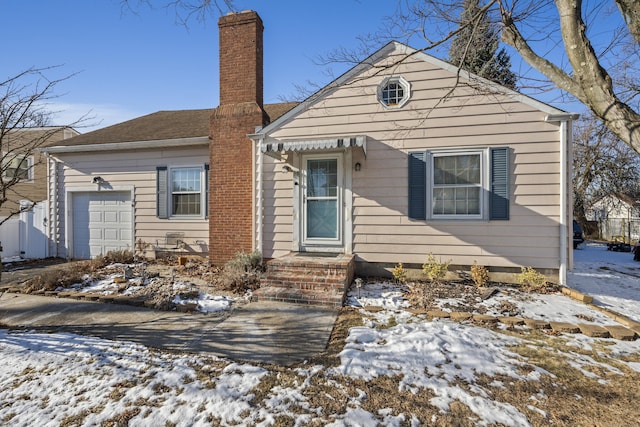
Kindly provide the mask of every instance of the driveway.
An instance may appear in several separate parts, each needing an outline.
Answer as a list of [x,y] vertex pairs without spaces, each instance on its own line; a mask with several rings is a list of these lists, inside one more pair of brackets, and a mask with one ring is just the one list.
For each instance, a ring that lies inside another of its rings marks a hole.
[[[54,331],[62,331],[116,340],[127,340],[150,347],[165,350],[214,355],[236,360],[287,365],[305,360],[324,351],[339,310],[330,308],[274,302],[252,302],[225,313],[194,314],[154,310],[141,307],[79,300],[4,292],[0,296],[0,325],[10,328],[23,328]],[[43,262],[11,269],[3,274],[2,285],[23,280],[31,275],[42,274],[61,266],[61,262]]]

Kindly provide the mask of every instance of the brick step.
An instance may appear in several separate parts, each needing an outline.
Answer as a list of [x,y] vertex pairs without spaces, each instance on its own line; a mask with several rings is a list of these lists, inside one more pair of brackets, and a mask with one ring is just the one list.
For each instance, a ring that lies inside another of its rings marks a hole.
[[258,288],[252,295],[252,301],[276,301],[303,304],[330,306],[338,307],[343,305],[344,292],[332,292],[308,290],[290,289],[271,287],[267,287]]
[[347,275],[348,269],[346,268],[335,268],[318,265],[313,267],[285,265],[281,266],[269,264],[268,265],[266,270],[274,274],[298,274],[317,275],[342,277]]
[[260,282],[261,287],[268,287],[284,289],[299,290],[323,291],[330,292],[343,292],[346,287],[342,284],[328,284],[308,282],[294,282],[283,280],[262,279]]
[[263,280],[270,280],[276,282],[301,283],[320,284],[344,286],[347,284],[347,275],[339,277],[317,275],[297,274],[280,274],[268,272],[263,276]]

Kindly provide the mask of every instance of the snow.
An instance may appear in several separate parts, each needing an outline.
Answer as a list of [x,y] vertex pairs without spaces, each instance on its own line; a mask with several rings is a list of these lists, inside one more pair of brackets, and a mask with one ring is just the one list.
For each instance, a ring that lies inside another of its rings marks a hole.
[[[351,291],[347,303],[367,316],[364,324],[351,329],[337,366],[301,366],[290,371],[297,379],[273,385],[258,401],[254,400],[260,382],[271,375],[278,376],[285,368],[275,369],[210,357],[158,352],[127,341],[113,341],[65,333],[38,333],[31,331],[0,331],[0,420],[13,426],[101,425],[126,414],[130,425],[153,425],[202,426],[214,424],[267,426],[276,424],[280,415],[295,417],[296,425],[317,424],[332,426],[420,426],[415,414],[399,413],[382,407],[371,413],[362,407],[368,396],[361,390],[351,398],[343,414],[323,414],[322,408],[313,407],[304,391],[320,378],[335,387],[343,387],[337,379],[344,377],[371,381],[384,376],[398,377],[400,389],[410,393],[431,392],[431,403],[443,413],[457,400],[470,408],[478,425],[529,426],[527,416],[511,404],[494,399],[490,388],[507,388],[509,379],[532,382],[531,390],[539,390],[535,383],[552,374],[530,363],[512,350],[514,345],[533,345],[524,333],[517,337],[470,324],[443,320],[428,321],[407,311],[408,305],[401,288],[390,283],[378,280]],[[595,297],[596,304],[636,319],[640,316],[640,263],[633,262],[631,254],[608,252],[603,244],[589,243],[575,251],[575,269],[569,275],[570,286]],[[561,337],[570,350],[554,350],[585,375],[605,384],[613,376],[624,375],[623,365],[640,373],[640,363],[589,356],[582,351],[605,347],[609,355],[623,356],[640,352],[640,340],[627,342],[568,334]],[[488,312],[496,311],[503,300],[513,302],[522,317],[577,323],[614,324],[612,320],[593,308],[557,294],[519,296],[504,290],[483,303]],[[191,298],[181,298],[177,303],[196,303],[201,311],[227,310],[232,301],[225,297],[199,294]],[[548,417],[536,404],[547,399],[544,391],[533,391],[525,407],[531,412]],[[108,291],[111,281],[91,283],[94,288]],[[479,376],[496,377],[493,381],[478,382]]]
[[568,274],[568,282],[569,286],[579,291],[594,297],[594,304],[606,308],[623,315],[635,321],[640,322],[640,262],[634,261],[632,253],[608,251],[606,244],[588,241],[574,251],[574,270]]

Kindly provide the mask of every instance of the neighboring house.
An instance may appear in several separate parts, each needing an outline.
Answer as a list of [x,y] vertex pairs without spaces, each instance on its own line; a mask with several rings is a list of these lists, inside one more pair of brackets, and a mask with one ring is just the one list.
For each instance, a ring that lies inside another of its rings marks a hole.
[[[248,11],[220,18],[220,107],[209,110],[160,112],[70,139],[47,150],[51,158],[51,196],[59,207],[57,251],[59,255],[85,259],[114,248],[174,245],[164,238],[179,236],[184,251],[207,252],[212,262],[219,265],[240,251],[260,250],[265,258],[277,260],[300,252],[343,261],[348,279],[354,266],[358,274],[379,274],[399,262],[418,269],[430,253],[465,268],[477,262],[495,272],[520,272],[520,266],[532,266],[563,282],[572,261],[570,180],[569,169],[572,120],[577,117],[464,72],[442,61],[398,43],[390,43],[301,104],[262,106],[262,22],[255,12]],[[273,278],[268,287],[294,281]],[[297,263],[304,269],[313,262],[311,257]],[[322,264],[331,272],[333,263]]]
[[636,243],[640,237],[640,200],[636,200],[631,196],[623,194],[604,197],[596,202],[586,211],[586,220],[597,223],[598,227],[598,238],[606,240],[623,240],[629,243]]
[[20,256],[28,258],[46,257],[46,233],[48,213],[47,198],[47,163],[45,157],[37,149],[48,144],[54,144],[79,134],[69,127],[54,126],[30,128],[11,129],[3,137],[1,172],[6,199],[0,208],[0,220],[6,220],[0,228],[0,241],[3,247],[3,257],[13,257]]

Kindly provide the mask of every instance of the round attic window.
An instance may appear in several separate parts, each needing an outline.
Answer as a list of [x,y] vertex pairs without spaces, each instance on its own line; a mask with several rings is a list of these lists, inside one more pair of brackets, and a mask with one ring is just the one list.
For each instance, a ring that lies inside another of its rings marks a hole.
[[400,108],[409,100],[411,88],[409,83],[401,77],[389,77],[382,82],[378,88],[378,101],[384,106],[390,108]]

